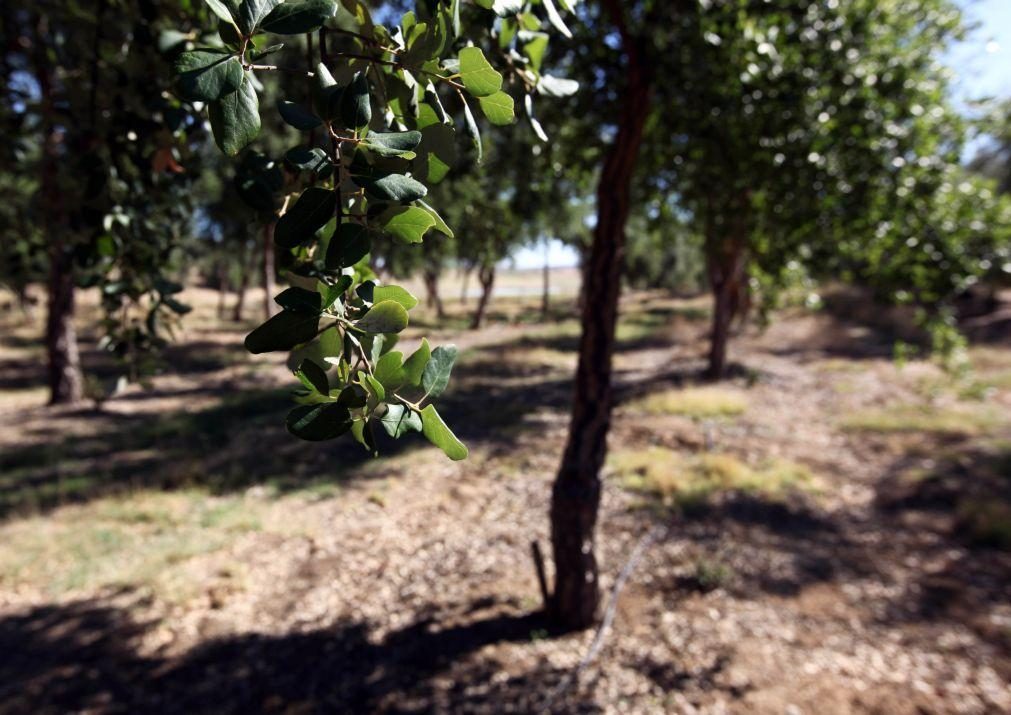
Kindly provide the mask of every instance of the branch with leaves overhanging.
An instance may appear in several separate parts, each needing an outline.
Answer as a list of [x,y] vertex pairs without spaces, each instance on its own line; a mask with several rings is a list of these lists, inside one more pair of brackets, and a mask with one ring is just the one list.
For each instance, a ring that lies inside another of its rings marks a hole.
[[[257,72],[278,76],[287,95],[286,79],[312,85],[308,104],[281,99],[276,108],[285,123],[306,134],[307,141],[285,153],[288,180],[278,163],[254,152],[245,152],[236,179],[240,194],[275,225],[273,236],[292,284],[274,299],[282,310],[250,333],[244,341],[249,352],[296,351],[299,404],[287,416],[288,431],[305,440],[327,440],[349,432],[373,454],[377,451],[373,428],[377,422],[393,439],[412,431],[421,432],[452,459],[465,459],[467,452],[430,402],[446,389],[458,353],[454,345],[432,348],[425,338],[409,357],[393,349],[418,300],[402,287],[380,285],[369,263],[374,241],[390,240],[417,245],[431,229],[452,237],[452,231],[435,209],[424,202],[428,187],[441,181],[456,163],[456,123],[443,104],[440,88],[456,100],[480,162],[481,138],[471,103],[476,102],[487,122],[498,126],[514,122],[514,99],[505,87],[524,92],[527,115],[540,136],[545,134],[533,116],[530,92],[561,97],[576,90],[575,83],[540,73],[551,25],[567,36],[568,30],[552,0],[481,0],[462,8],[460,0],[422,0],[392,28],[375,23],[368,8],[359,0],[205,0],[217,18],[221,45],[189,49],[176,59],[178,93],[187,101],[206,102],[214,139],[225,155],[238,156],[261,132]],[[270,43],[270,35],[306,36],[306,67],[294,68],[263,61],[284,46]],[[478,41],[509,68],[506,76],[494,68]],[[287,193],[279,218],[272,212],[281,192]],[[563,9],[571,11],[575,0],[564,0]]]

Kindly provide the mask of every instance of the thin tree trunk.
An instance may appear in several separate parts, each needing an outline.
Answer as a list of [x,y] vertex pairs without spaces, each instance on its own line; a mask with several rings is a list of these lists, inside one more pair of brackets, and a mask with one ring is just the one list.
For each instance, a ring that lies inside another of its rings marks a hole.
[[627,68],[617,134],[606,155],[597,190],[597,222],[585,272],[579,361],[575,380],[573,405],[568,440],[553,488],[551,508],[551,529],[556,575],[551,614],[560,626],[571,629],[585,629],[595,622],[600,599],[595,548],[595,530],[601,490],[599,473],[604,461],[612,405],[611,364],[614,347],[625,238],[625,227],[630,210],[631,186],[651,97],[651,75],[641,52],[641,45],[627,33],[620,0],[606,0],[605,6],[622,39]]
[[722,380],[726,373],[727,357],[731,326],[744,301],[747,253],[746,248],[746,228],[741,217],[745,210],[738,209],[737,217],[732,220],[732,235],[712,245],[707,254],[707,272],[714,300],[710,346],[706,376],[713,380]]
[[495,264],[482,266],[478,272],[478,276],[482,291],[477,307],[473,315],[470,328],[475,331],[481,327],[492,291],[495,278]]
[[460,298],[461,306],[465,306],[467,302],[467,297],[469,284],[469,280],[471,273],[471,269],[468,268],[463,270],[461,285],[461,296]]
[[219,320],[224,321],[226,312],[226,297],[228,285],[228,273],[226,263],[224,259],[220,259],[216,265],[216,275],[218,296],[217,311],[217,316]]
[[546,322],[549,316],[550,310],[550,267],[549,263],[550,245],[546,237],[543,242],[542,290],[541,317],[542,322]]
[[49,245],[49,269],[46,332],[45,340],[47,352],[50,404],[73,404],[83,398],[83,382],[75,327],[73,322],[75,307],[75,286],[72,255],[66,243],[68,228],[57,185],[59,135],[55,127],[51,79],[43,40],[48,34],[47,22],[41,16],[37,21],[34,60],[42,107],[43,153],[40,187],[43,211],[42,221]]
[[75,287],[71,256],[61,240],[54,240],[51,244],[48,289],[48,308],[46,334],[50,396],[50,404],[74,404],[83,398],[83,384],[75,326],[73,322],[75,309]]
[[253,273],[255,260],[255,250],[250,250],[248,244],[248,240],[243,240],[242,246],[244,254],[243,259],[240,264],[240,274],[239,281],[236,291],[236,301],[233,310],[233,321],[238,322],[242,321],[245,301],[251,274]]
[[15,293],[19,309],[25,324],[31,323],[34,313],[34,308],[31,297],[29,296],[28,285],[18,285],[13,288]]
[[270,319],[277,311],[277,306],[273,299],[275,292],[275,273],[274,232],[275,222],[272,220],[265,224],[263,232],[263,243],[262,252],[263,256],[262,269],[262,278],[264,289],[264,319]]
[[438,274],[433,270],[426,268],[423,272],[423,278],[426,289],[428,305],[435,308],[437,317],[441,319],[445,317],[445,310],[439,293],[438,284]]

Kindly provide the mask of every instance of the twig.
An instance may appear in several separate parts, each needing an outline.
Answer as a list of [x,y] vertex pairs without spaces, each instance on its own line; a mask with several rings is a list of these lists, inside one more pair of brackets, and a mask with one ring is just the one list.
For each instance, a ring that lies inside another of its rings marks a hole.
[[550,693],[539,713],[547,713],[558,698],[566,692],[599,654],[615,616],[618,597],[630,576],[650,546],[668,535],[671,526],[658,524],[639,539],[622,569],[611,590],[604,616],[587,651],[579,663]]

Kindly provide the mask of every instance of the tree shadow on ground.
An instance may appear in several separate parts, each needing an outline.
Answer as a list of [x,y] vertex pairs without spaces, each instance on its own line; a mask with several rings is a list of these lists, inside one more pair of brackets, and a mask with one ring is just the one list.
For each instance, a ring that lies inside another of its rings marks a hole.
[[[288,389],[251,389],[221,384],[198,393],[222,396],[219,404],[195,410],[183,409],[168,413],[116,412],[115,403],[105,412],[77,411],[63,415],[66,419],[88,416],[88,433],[68,436],[58,426],[59,419],[46,418],[39,441],[0,453],[0,515],[41,511],[63,504],[89,500],[127,489],[203,487],[220,494],[267,483],[280,493],[323,482],[339,482],[360,476],[362,468],[372,457],[349,437],[325,443],[302,443],[286,433],[283,418],[292,405]],[[439,411],[465,443],[495,451],[510,450],[526,427],[524,420],[533,406],[562,409],[571,395],[571,376],[530,377],[520,365],[487,374],[481,365],[461,364],[456,368],[452,390],[439,399]],[[429,445],[419,434],[393,441],[376,428],[381,455],[392,456]],[[143,392],[116,399],[134,403],[171,396],[185,396],[191,388]]]
[[[59,713],[75,711],[167,713],[249,713],[272,712],[324,713],[403,712],[529,712],[564,675],[547,666],[519,674],[480,649],[499,643],[528,641],[547,631],[541,615],[519,613],[515,605],[489,600],[464,611],[461,624],[438,627],[433,619],[422,619],[377,639],[372,624],[347,620],[319,630],[278,636],[247,634],[206,641],[177,658],[140,655],[136,644],[157,624],[133,622],[129,614],[106,601],[84,600],[60,606],[42,606],[0,621],[0,713]],[[590,711],[566,701],[564,712]]]
[[1007,653],[1011,653],[1011,632],[996,626],[988,616],[990,604],[1011,603],[1011,443],[964,440],[944,453],[928,455],[927,468],[919,468],[909,460],[900,461],[877,485],[876,506],[888,519],[909,524],[923,536],[945,549],[946,557],[937,561],[941,565],[925,572],[899,601],[902,607],[888,617],[928,621],[949,619],[960,620],[987,640],[998,643]]

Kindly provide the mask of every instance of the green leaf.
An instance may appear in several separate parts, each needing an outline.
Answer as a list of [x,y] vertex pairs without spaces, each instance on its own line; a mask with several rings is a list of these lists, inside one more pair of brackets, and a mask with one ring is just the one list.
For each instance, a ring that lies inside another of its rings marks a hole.
[[164,296],[162,299],[162,303],[176,314],[181,315],[187,314],[193,310],[192,306],[187,305],[180,302],[170,296]]
[[352,81],[343,92],[340,104],[341,117],[347,126],[353,128],[367,127],[371,120],[372,114],[368,79],[365,71],[358,71]]
[[318,292],[294,286],[286,289],[274,298],[275,302],[283,308],[297,313],[318,315],[322,308],[322,295]]
[[354,422],[351,428],[351,432],[357,442],[359,442],[368,452],[374,456],[378,456],[375,440],[371,425],[365,418]]
[[267,47],[262,50],[255,50],[251,55],[251,59],[258,61],[270,55],[283,49],[284,45],[283,43],[278,43]]
[[348,431],[351,426],[351,416],[347,407],[335,402],[299,406],[290,411],[286,419],[286,427],[291,434],[306,441],[322,441],[335,438]]
[[424,94],[424,100],[430,106],[439,122],[445,124],[447,120],[447,115],[437,91],[433,82],[429,81],[426,86]]
[[371,240],[368,230],[360,224],[348,222],[340,225],[331,238],[328,245],[325,260],[327,270],[336,270],[355,265],[371,251]]
[[458,37],[461,33],[460,4],[460,0],[450,0],[451,26],[453,37]]
[[289,101],[279,100],[277,103],[278,110],[283,120],[291,126],[302,131],[308,131],[319,127],[323,122],[307,109],[300,105]]
[[312,93],[312,103],[317,115],[331,120],[336,117],[341,96],[341,89],[328,69],[323,63],[318,63],[315,72],[315,80]]
[[334,16],[337,10],[337,3],[333,0],[288,0],[274,9],[266,16],[261,24],[261,29],[277,34],[292,35],[313,32],[319,29],[327,19]]
[[250,79],[245,79],[238,90],[209,105],[209,118],[216,143],[226,155],[235,156],[254,140],[261,128],[257,95]]
[[498,92],[492,95],[480,97],[479,102],[484,113],[491,123],[497,125],[508,125],[514,120],[514,101],[512,97],[504,92]]
[[268,352],[290,350],[313,339],[318,331],[320,316],[287,310],[283,310],[252,331],[245,339],[245,347],[250,353],[257,354]]
[[214,14],[224,21],[234,24],[235,20],[233,14],[227,5],[221,0],[204,0]]
[[385,400],[386,396],[385,389],[382,384],[373,376],[369,374],[362,374],[362,380],[365,387],[371,395],[367,404],[372,403],[372,407]]
[[558,12],[552,0],[542,0],[545,9],[550,23],[565,37],[571,39],[572,34]]
[[546,33],[540,32],[530,33],[530,39],[523,46],[523,51],[530,60],[530,64],[536,72],[540,71],[544,55],[548,45],[549,37]]
[[579,82],[574,80],[556,77],[551,75],[542,75],[538,80],[536,88],[539,93],[546,96],[561,97],[569,96],[575,93],[579,88]]
[[422,133],[414,130],[405,132],[390,132],[386,133],[376,132],[370,132],[362,143],[363,146],[381,156],[401,156],[405,154],[413,154],[412,150],[418,146],[422,139]]
[[528,94],[524,94],[524,105],[529,122],[536,135],[541,141],[545,142],[549,141],[549,139],[538,119],[534,115],[532,99],[532,95]]
[[418,299],[402,287],[394,285],[388,286],[375,286],[373,294],[373,299],[376,303],[388,300],[393,300],[401,304],[406,310],[410,310],[418,304]]
[[233,22],[227,22],[222,20],[218,22],[218,34],[225,46],[234,53],[237,53],[241,47],[243,42],[240,32]]
[[301,195],[294,205],[278,220],[274,237],[275,243],[280,247],[287,249],[293,248],[313,238],[316,231],[323,226],[335,215],[337,197],[335,191],[318,187],[309,187]]
[[491,8],[501,17],[518,13],[523,9],[523,0],[493,0]]
[[354,181],[362,187],[375,198],[386,201],[399,202],[409,202],[424,197],[427,193],[427,188],[415,179],[401,174],[390,174],[378,179],[367,178],[362,176],[354,177]]
[[443,393],[448,384],[452,370],[458,355],[458,347],[451,345],[441,346],[432,351],[431,356],[425,367],[421,380],[421,386],[429,397],[435,397]]
[[388,394],[393,392],[405,384],[407,380],[406,374],[403,367],[403,354],[397,351],[391,351],[381,356],[377,362],[374,371],[376,379],[379,380]]
[[[322,332],[319,337],[319,348],[321,357],[326,361],[327,358],[338,359],[343,355],[343,341],[342,336],[334,326]],[[327,362],[325,369],[329,370],[334,364]]]
[[431,357],[431,350],[427,339],[423,338],[420,347],[405,361],[403,365],[407,382],[411,385],[416,387],[420,385],[424,370]]
[[410,431],[421,432],[423,428],[422,418],[420,414],[403,405],[389,404],[385,413],[380,419],[380,423],[387,433],[394,438],[399,438]]
[[182,53],[175,62],[174,69],[178,76],[178,85],[181,97],[189,101],[216,101],[237,91],[243,83],[244,77],[242,66],[237,56],[228,51],[210,48],[194,50]]
[[[468,103],[464,99],[463,104],[466,128],[475,146],[477,156],[476,157],[477,163],[481,163],[483,156],[483,151],[481,135],[475,118]],[[461,98],[464,96],[461,94]]]
[[323,395],[329,395],[329,382],[325,371],[316,363],[309,359],[305,359],[301,363],[296,373],[304,384],[308,387]]
[[395,301],[387,300],[375,304],[362,318],[357,321],[356,327],[368,333],[398,333],[407,327],[409,320],[407,312],[404,307]]
[[434,208],[433,208],[424,201],[418,200],[417,205],[429,213],[436,222],[434,228],[450,238],[454,238],[454,233]]
[[452,460],[457,461],[466,459],[469,453],[467,448],[453,433],[445,423],[433,405],[427,405],[421,412],[424,436],[433,444],[441,449]]
[[436,226],[437,222],[429,212],[420,207],[409,206],[405,207],[391,207],[379,219],[385,230],[399,240],[405,243],[420,243],[428,230]]
[[310,148],[304,147],[296,147],[285,153],[285,159],[290,163],[300,169],[321,172],[328,163],[328,159],[324,151],[317,147]]
[[391,351],[399,341],[399,335],[395,334],[380,334],[374,336],[370,350],[370,355],[373,362],[377,362],[381,356]]
[[363,407],[367,404],[368,393],[364,388],[356,384],[351,384],[340,392],[337,401],[340,404],[352,409]]
[[460,76],[466,88],[473,96],[482,97],[495,94],[501,90],[503,80],[502,75],[491,66],[486,59],[481,49],[477,47],[466,47],[459,52],[460,66]]
[[451,167],[456,161],[457,148],[456,143],[456,134],[452,127],[444,124],[436,123],[425,127],[422,131],[423,139],[418,151],[419,157],[412,165],[414,173],[428,184],[434,184],[440,182],[448,173]]
[[242,0],[239,9],[237,17],[237,22],[241,30],[247,35],[251,35],[256,28],[260,25],[261,21],[271,13],[284,0]]

